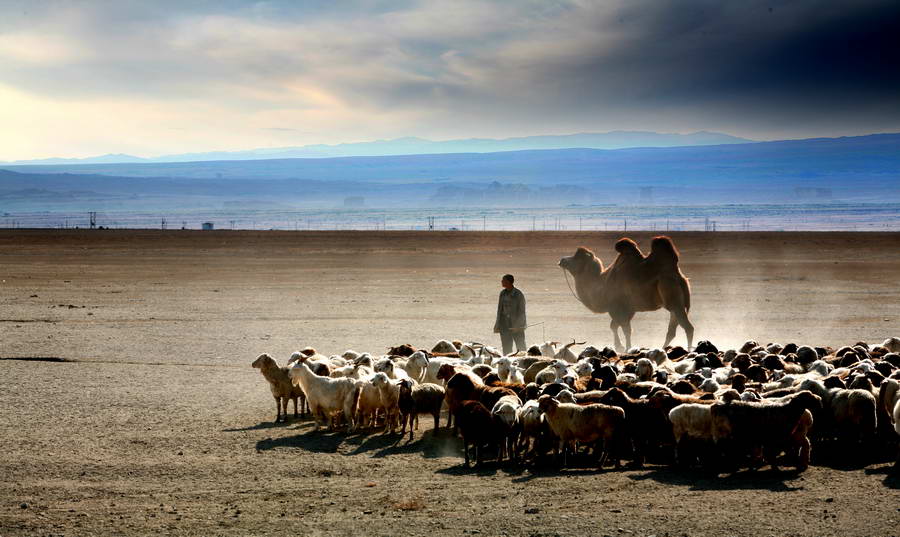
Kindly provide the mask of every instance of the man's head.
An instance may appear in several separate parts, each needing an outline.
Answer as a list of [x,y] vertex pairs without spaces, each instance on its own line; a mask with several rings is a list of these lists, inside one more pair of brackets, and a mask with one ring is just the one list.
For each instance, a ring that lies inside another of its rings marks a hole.
[[501,280],[501,284],[504,289],[509,289],[513,287],[514,281],[514,276],[510,274],[505,274]]

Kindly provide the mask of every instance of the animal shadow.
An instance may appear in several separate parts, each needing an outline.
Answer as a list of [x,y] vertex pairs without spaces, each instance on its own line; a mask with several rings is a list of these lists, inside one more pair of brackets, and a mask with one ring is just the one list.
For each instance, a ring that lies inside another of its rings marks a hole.
[[664,484],[688,487],[691,491],[742,490],[768,490],[774,492],[787,492],[802,490],[803,487],[794,487],[785,482],[800,476],[798,471],[759,471],[745,470],[726,475],[719,476],[707,471],[690,472],[679,468],[663,467],[658,467],[645,472],[636,472],[628,476],[632,480],[638,481],[651,480]]
[[896,490],[900,489],[900,467],[892,465],[887,465],[877,468],[869,468],[865,469],[866,475],[871,475],[884,474],[885,476],[883,483],[886,487]]
[[338,449],[345,439],[345,433],[342,431],[325,431],[327,430],[314,431],[310,426],[305,433],[278,438],[267,438],[260,440],[256,443],[256,447],[257,451],[266,451],[277,448],[286,448],[301,449],[308,452],[327,453],[336,453]]

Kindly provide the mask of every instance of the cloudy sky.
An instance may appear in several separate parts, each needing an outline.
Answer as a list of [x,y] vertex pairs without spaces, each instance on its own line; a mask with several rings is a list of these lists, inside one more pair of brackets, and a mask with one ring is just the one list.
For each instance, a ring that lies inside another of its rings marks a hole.
[[711,130],[758,139],[846,135],[900,130],[900,3],[896,0],[642,0],[604,1],[564,0],[504,1],[451,0],[285,1],[88,1],[0,0],[0,160],[48,157],[74,157],[121,152],[145,156],[195,151],[244,149],[415,136],[438,139],[635,130],[682,132]]

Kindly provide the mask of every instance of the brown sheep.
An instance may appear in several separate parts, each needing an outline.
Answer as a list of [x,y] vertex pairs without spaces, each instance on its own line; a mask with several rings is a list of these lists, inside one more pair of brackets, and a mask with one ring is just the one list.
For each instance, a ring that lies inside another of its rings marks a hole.
[[461,403],[457,410],[457,422],[463,438],[464,458],[466,467],[470,466],[469,445],[473,447],[477,466],[482,462],[483,449],[486,444],[493,444],[497,442],[493,418],[489,410],[478,401],[466,400]]
[[431,414],[434,419],[434,427],[435,433],[439,426],[440,412],[445,395],[445,391],[443,387],[431,383],[415,384],[411,379],[402,379],[399,383],[400,390],[398,404],[400,410],[401,436],[403,436],[408,422],[410,429],[410,442],[413,438],[413,432],[418,423],[418,414]]
[[307,403],[303,390],[298,386],[293,385],[288,372],[290,368],[279,367],[274,359],[269,354],[261,354],[251,365],[259,370],[270,385],[271,392],[276,401],[277,412],[275,422],[287,421],[287,408],[288,400],[292,400],[294,407],[294,417],[298,416],[298,399],[302,400],[301,410],[305,416]]

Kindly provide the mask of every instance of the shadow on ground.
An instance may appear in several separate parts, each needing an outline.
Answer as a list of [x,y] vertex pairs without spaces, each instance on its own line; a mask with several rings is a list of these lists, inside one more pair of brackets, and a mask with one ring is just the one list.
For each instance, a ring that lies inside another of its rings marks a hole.
[[889,488],[896,490],[900,489],[900,466],[895,466],[893,464],[875,468],[868,468],[864,470],[867,475],[873,475],[884,474],[885,476],[883,484]]
[[638,481],[652,480],[662,484],[681,486],[693,491],[736,490],[768,490],[774,492],[789,492],[803,489],[803,486],[794,486],[788,483],[802,474],[796,470],[783,471],[767,470],[763,471],[743,470],[730,474],[715,476],[711,472],[695,471],[665,467],[658,467],[642,473],[636,472],[628,477],[633,480]]

